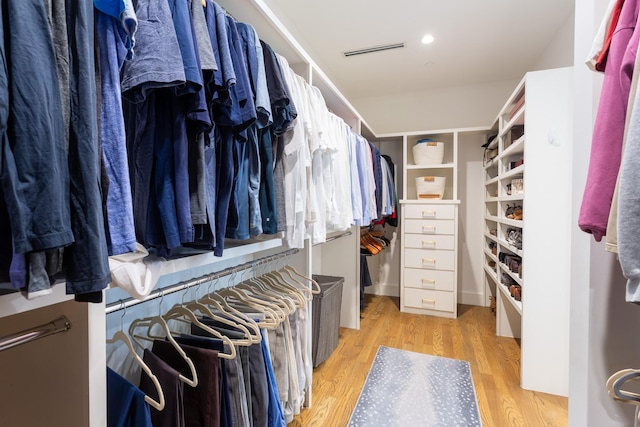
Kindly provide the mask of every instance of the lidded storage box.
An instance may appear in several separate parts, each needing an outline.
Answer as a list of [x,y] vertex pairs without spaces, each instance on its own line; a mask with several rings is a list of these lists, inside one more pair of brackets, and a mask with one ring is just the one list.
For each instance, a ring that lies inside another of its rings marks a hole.
[[444,155],[444,143],[435,141],[428,138],[418,140],[416,144],[413,147],[413,157],[416,165],[425,165],[442,164]]
[[432,176],[423,176],[415,179],[416,183],[417,199],[442,199],[444,194],[446,181],[446,177]]

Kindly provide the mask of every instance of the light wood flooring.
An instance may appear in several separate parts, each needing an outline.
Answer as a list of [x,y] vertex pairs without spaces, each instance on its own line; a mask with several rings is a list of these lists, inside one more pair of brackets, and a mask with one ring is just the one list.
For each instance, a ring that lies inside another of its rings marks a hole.
[[519,387],[519,360],[520,348],[517,340],[495,336],[495,317],[489,308],[459,305],[457,319],[448,319],[400,313],[398,298],[366,295],[365,308],[361,314],[361,329],[357,330],[341,328],[338,348],[327,360],[314,370],[312,407],[303,409],[288,426],[300,427],[319,426],[341,427],[347,424],[379,345],[469,361],[484,427],[529,426],[567,426],[567,398],[524,390]]

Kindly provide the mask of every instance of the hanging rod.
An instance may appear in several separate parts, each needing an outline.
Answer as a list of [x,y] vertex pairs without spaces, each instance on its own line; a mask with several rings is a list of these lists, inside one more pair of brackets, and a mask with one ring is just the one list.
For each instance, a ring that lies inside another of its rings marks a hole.
[[54,334],[67,331],[71,328],[71,322],[64,316],[62,316],[48,323],[34,327],[33,328],[0,338],[0,351],[6,350],[16,346],[20,345]]
[[275,254],[257,259],[241,264],[185,281],[179,282],[175,284],[158,290],[151,293],[143,299],[136,299],[131,297],[113,302],[107,305],[105,312],[107,314],[120,310],[154,299],[187,289],[191,287],[206,283],[219,278],[251,268],[260,263],[268,262],[297,253],[300,250],[294,248]]
[[352,232],[351,231],[347,231],[345,232],[335,236],[332,236],[328,238],[323,242],[320,242],[313,245],[313,246],[317,246],[337,239],[351,235],[352,235]]

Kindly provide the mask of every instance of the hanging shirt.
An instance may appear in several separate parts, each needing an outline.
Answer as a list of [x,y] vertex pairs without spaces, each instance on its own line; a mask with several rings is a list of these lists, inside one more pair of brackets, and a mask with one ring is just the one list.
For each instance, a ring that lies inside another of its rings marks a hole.
[[127,55],[126,34],[120,22],[111,16],[98,11],[96,15],[96,27],[98,44],[101,83],[100,134],[103,161],[109,178],[109,184],[106,200],[107,244],[110,255],[118,255],[128,252],[134,252],[136,241],[133,212],[133,206],[126,143],[126,136],[120,88],[120,71]]
[[111,369],[107,367],[107,427],[152,427],[149,405],[144,400],[145,394],[131,383]]
[[612,40],[597,115],[595,121],[591,149],[589,168],[578,223],[583,231],[593,234],[595,240],[600,241],[605,233],[620,163],[627,105],[633,70],[640,34],[635,30],[640,4],[637,0],[625,0],[617,28]]

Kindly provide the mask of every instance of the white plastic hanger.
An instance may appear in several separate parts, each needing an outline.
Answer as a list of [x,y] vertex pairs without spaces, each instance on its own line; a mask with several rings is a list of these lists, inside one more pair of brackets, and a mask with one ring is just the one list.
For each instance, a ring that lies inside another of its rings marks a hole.
[[[192,379],[188,378],[181,374],[179,376],[180,380],[192,387],[196,387],[198,383],[198,378],[196,370],[192,360],[188,357],[184,351],[171,335],[171,331],[165,319],[161,315],[135,320],[130,324],[129,330],[129,334],[135,343],[144,348],[142,344],[136,341],[137,338],[149,341],[153,341],[156,339],[146,336],[133,333],[137,327],[147,327],[147,333],[149,333],[153,326],[158,325],[162,328],[165,333],[167,339],[172,345],[187,364],[191,373]],[[163,297],[161,292],[161,300],[159,304],[160,309]]]
[[321,289],[318,283],[313,279],[303,275],[297,271],[294,267],[288,264],[282,268],[297,275],[298,276],[311,283],[313,287],[312,289],[312,293],[315,294],[319,294],[321,293]]
[[[229,338],[234,345],[247,346],[252,344],[253,342],[251,335],[248,328],[225,317],[219,316],[211,311],[209,307],[196,300],[185,303],[183,301],[183,306],[194,313],[198,312],[207,317],[241,332],[245,335],[245,339],[237,339]],[[219,332],[223,335],[225,333]]]
[[254,331],[256,334],[251,336],[255,343],[259,343],[262,339],[262,335],[260,331],[260,327],[269,327],[269,322],[260,323],[251,318],[241,311],[229,305],[223,297],[212,290],[220,279],[216,276],[215,281],[210,282],[207,295],[206,295],[198,300],[202,303],[212,306],[216,309],[223,315],[243,324],[248,328]]
[[120,341],[124,343],[135,360],[141,367],[143,371],[151,380],[155,388],[158,395],[158,402],[148,395],[144,396],[144,401],[159,411],[162,411],[165,405],[165,399],[163,391],[158,379],[153,373],[149,367],[137,353],[129,336],[124,333],[123,330],[122,320],[126,311],[123,303],[123,313],[121,317],[121,327],[111,338],[106,340],[106,344],[112,344]]
[[222,334],[216,330],[201,322],[199,318],[195,314],[195,313],[184,306],[180,304],[176,304],[162,316],[166,320],[180,320],[184,321],[185,318],[211,335],[220,339],[229,347],[229,353],[219,352],[218,354],[218,358],[229,359],[234,359],[236,355],[236,350],[234,345],[230,338]]

